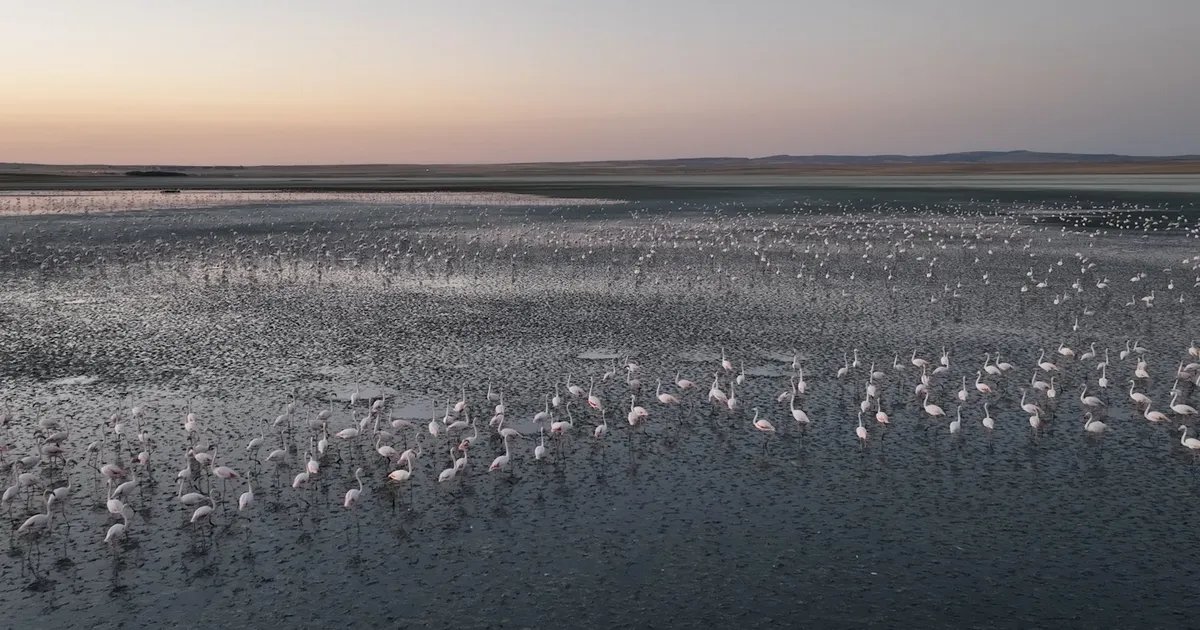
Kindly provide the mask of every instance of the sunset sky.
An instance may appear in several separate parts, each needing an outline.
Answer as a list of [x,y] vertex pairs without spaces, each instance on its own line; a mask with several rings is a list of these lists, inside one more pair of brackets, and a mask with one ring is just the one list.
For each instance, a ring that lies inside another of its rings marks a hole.
[[0,0],[0,162],[147,164],[390,163],[496,162],[822,153],[923,153],[993,149],[1160,154],[1200,153],[1200,0],[370,0],[40,1]]

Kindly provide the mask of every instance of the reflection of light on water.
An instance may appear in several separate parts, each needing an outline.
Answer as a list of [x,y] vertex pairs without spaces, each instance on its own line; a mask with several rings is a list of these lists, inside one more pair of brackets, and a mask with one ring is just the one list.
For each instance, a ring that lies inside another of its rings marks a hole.
[[75,377],[69,377],[52,380],[46,383],[49,386],[89,385],[95,383],[99,380],[97,376],[77,376]]
[[338,202],[373,205],[486,207],[542,207],[572,205],[603,205],[621,203],[621,201],[589,198],[555,198],[537,195],[490,192],[397,192],[341,193],[286,191],[185,191],[169,195],[154,191],[43,191],[21,192],[0,191],[0,215],[74,214],[227,207],[254,204],[286,204],[320,202]]

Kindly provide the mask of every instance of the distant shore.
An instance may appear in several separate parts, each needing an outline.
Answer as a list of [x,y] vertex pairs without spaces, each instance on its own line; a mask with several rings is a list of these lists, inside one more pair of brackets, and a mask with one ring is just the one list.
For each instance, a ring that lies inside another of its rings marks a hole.
[[153,188],[170,179],[174,183],[187,179],[189,188],[214,180],[274,180],[292,187],[323,179],[366,178],[392,179],[396,178],[429,179],[608,176],[634,177],[668,175],[677,176],[734,175],[767,176],[815,176],[988,175],[1200,175],[1200,158],[1176,159],[1099,162],[1087,161],[1054,162],[836,163],[773,162],[767,159],[742,161],[700,160],[502,164],[492,165],[325,165],[229,166],[53,165],[0,163],[0,186],[60,185],[71,181],[94,180],[136,188]]
[[731,159],[488,165],[367,165],[214,167],[122,165],[41,165],[0,163],[0,191],[264,191],[362,193],[375,192],[486,192],[611,199],[668,198],[744,188],[826,191],[834,190],[957,191],[972,195],[981,190],[1011,196],[1027,190],[1067,198],[1081,194],[1120,195],[1131,203],[1140,203],[1155,195],[1194,200],[1200,198],[1200,160],[1187,157],[1162,159],[1136,158],[1127,161],[928,163],[837,164],[801,164],[768,158],[752,160]]

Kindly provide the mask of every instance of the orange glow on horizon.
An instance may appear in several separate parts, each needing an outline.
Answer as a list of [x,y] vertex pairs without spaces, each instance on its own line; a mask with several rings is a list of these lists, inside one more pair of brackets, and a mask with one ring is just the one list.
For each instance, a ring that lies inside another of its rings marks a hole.
[[810,0],[560,4],[533,0],[389,3],[378,0],[354,0],[335,6],[309,1],[246,4],[225,0],[190,6],[140,0],[118,0],[106,5],[53,2],[16,4],[0,23],[0,55],[20,63],[0,64],[0,162],[229,164],[380,162],[504,162],[794,153],[931,153],[960,150],[1009,149],[1156,154],[1200,153],[1200,77],[1191,66],[1200,49],[1188,26],[1200,22],[1200,3],[1155,3],[1153,8],[1110,0],[1060,0],[1051,6],[1034,0],[1016,0],[1003,6],[927,0],[907,9],[883,0],[860,0],[836,5]]

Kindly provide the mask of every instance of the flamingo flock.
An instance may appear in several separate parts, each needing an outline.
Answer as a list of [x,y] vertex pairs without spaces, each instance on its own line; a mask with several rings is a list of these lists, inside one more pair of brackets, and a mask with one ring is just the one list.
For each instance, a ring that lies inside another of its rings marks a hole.
[[1074,443],[1099,457],[1117,457],[1107,444],[1153,445],[1190,467],[1200,451],[1194,428],[1200,367],[1192,303],[1200,277],[1200,258],[1185,246],[1138,253],[1090,249],[1093,242],[1127,243],[1134,231],[1189,245],[1198,233],[1191,224],[1149,224],[1125,215],[1100,228],[1072,209],[1060,209],[1055,225],[977,210],[888,214],[889,209],[761,215],[731,205],[706,215],[632,214],[615,219],[601,213],[575,226],[553,215],[471,221],[447,228],[441,215],[419,206],[400,216],[380,198],[363,197],[322,227],[296,231],[270,212],[246,234],[213,237],[197,212],[168,227],[188,236],[172,241],[155,226],[107,228],[132,240],[119,247],[63,224],[60,236],[79,247],[55,245],[36,230],[4,231],[0,257],[28,274],[5,285],[8,313],[19,307],[22,326],[2,338],[1,462],[9,473],[0,507],[11,523],[11,546],[30,558],[76,531],[118,563],[144,539],[171,528],[200,542],[234,530],[250,536],[267,516],[335,510],[358,523],[368,511],[466,505],[480,492],[540,486],[561,470],[603,471],[619,458],[628,466],[681,467],[671,449],[684,441],[713,466],[757,466],[823,456],[882,463],[922,450],[1020,447],[1050,453]]
[[[549,460],[571,457],[570,444],[587,436],[601,445],[611,438],[608,412],[628,399],[627,438],[644,435],[646,424],[680,427],[712,422],[730,431],[763,434],[763,449],[791,434],[802,440],[806,432],[846,430],[847,440],[863,450],[874,444],[883,449],[888,432],[936,433],[940,426],[950,439],[1014,439],[1022,428],[992,417],[992,407],[1028,415],[1029,439],[1035,441],[1056,424],[1080,418],[1082,439],[1099,440],[1110,430],[1109,409],[1126,407],[1150,425],[1177,426],[1181,448],[1200,456],[1200,440],[1192,436],[1189,425],[1198,411],[1186,401],[1200,386],[1200,348],[1194,343],[1180,350],[1167,400],[1158,404],[1142,390],[1151,378],[1146,348],[1133,341],[1115,364],[1099,358],[1095,349],[1078,355],[1063,342],[1051,360],[1043,348],[1030,363],[1031,385],[1012,373],[1018,369],[985,353],[980,364],[963,368],[976,374],[973,389],[960,374],[956,388],[949,351],[944,348],[930,360],[914,348],[906,367],[893,358],[893,374],[862,367],[857,349],[818,386],[835,390],[834,399],[851,400],[857,388],[863,399],[849,408],[825,409],[816,421],[804,407],[810,389],[800,352],[793,353],[786,375],[767,380],[786,380],[787,387],[769,400],[759,395],[747,411],[735,390],[748,384],[744,367],[735,371],[723,348],[713,360],[711,386],[705,397],[677,370],[664,392],[663,377],[655,377],[652,396],[641,388],[642,366],[627,357],[583,388],[574,384],[570,375],[551,384],[529,419],[536,436],[512,427],[514,410],[504,401],[504,391],[490,384],[473,398],[465,382],[458,387],[458,400],[445,400],[441,417],[435,410],[427,424],[416,418],[395,418],[388,398],[359,399],[357,388],[342,411],[331,400],[304,408],[293,398],[275,416],[246,441],[240,469],[299,468],[290,484],[297,501],[317,500],[308,489],[333,466],[354,460],[354,482],[337,501],[351,511],[371,492],[392,492],[421,483],[450,488],[473,476],[512,473],[518,466],[538,466]],[[53,531],[56,514],[63,518],[72,487],[51,482],[57,477],[91,476],[110,515],[120,521],[97,533],[97,540],[116,549],[137,529],[135,513],[127,502],[155,465],[155,440],[149,433],[148,403],[132,403],[110,416],[106,438],[88,445],[75,472],[63,446],[70,434],[67,427],[46,416],[38,418],[33,436],[37,452],[8,463],[12,476],[2,502],[12,516],[15,508],[42,505],[42,510],[13,522],[16,536],[37,540]],[[229,513],[248,518],[256,508],[254,477],[244,477],[218,449],[203,420],[192,408],[180,410],[178,430],[187,444],[183,465],[174,475],[177,491],[172,501],[189,511],[188,524],[210,527],[215,517]],[[1113,391],[1095,375],[1110,370],[1129,370],[1129,392]],[[1056,397],[1055,386],[1038,379],[1048,372],[1078,385],[1078,399]],[[10,428],[21,423],[15,412],[5,407],[3,420]],[[246,483],[235,504],[228,486]],[[302,459],[292,455],[296,442],[308,444]],[[497,440],[504,451],[491,457],[486,450]],[[937,396],[953,406],[953,416],[934,400]],[[351,426],[332,432],[334,424],[348,421]],[[378,472],[364,480],[365,465]],[[477,456],[491,464],[471,465]],[[613,376],[626,372],[624,383]],[[264,455],[264,447],[280,445]]]

